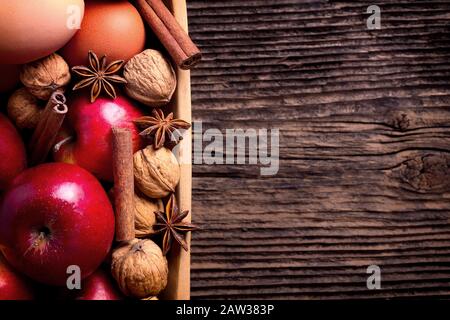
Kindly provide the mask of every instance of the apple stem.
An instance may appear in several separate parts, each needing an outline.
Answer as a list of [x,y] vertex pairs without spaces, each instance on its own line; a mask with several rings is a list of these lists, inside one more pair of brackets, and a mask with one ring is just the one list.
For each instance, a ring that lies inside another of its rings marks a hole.
[[73,140],[75,138],[72,136],[68,136],[68,137],[62,140],[56,144],[55,144],[54,148],[54,152],[58,152],[61,147],[65,144]]

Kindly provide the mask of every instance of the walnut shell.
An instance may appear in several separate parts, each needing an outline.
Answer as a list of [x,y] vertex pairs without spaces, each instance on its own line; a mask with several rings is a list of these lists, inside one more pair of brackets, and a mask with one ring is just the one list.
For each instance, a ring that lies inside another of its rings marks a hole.
[[164,211],[164,207],[161,199],[156,200],[148,198],[143,195],[139,192],[136,192],[134,198],[135,225],[135,233],[136,237],[145,237],[151,235],[155,233],[153,226],[156,221],[155,211]]
[[132,98],[146,105],[153,107],[162,106],[169,103],[175,90],[177,83],[175,72],[171,64],[159,51],[148,49],[133,57],[128,61],[124,68],[124,77],[127,81],[125,88],[126,93]]
[[112,262],[111,269],[113,277],[115,278],[121,290],[125,295],[135,297],[141,299],[157,295],[166,287],[168,279],[168,265],[167,260],[163,255],[161,249],[152,241],[147,239],[143,240],[134,239],[127,244],[120,247],[115,250],[112,255]]
[[13,93],[8,100],[7,109],[8,115],[19,129],[33,129],[36,127],[41,115],[43,109],[39,105],[38,99],[30,93],[28,91],[26,88],[20,88]]
[[[163,203],[161,199],[153,199],[149,198],[142,194],[139,190],[135,190],[134,199],[135,226],[135,233],[136,237],[141,238],[149,236],[155,234],[155,229],[154,231],[153,226],[156,222],[156,215],[153,213],[156,211],[164,211],[164,207]],[[108,193],[110,199],[114,204],[114,187]]]
[[180,179],[180,167],[174,154],[167,148],[154,149],[153,145],[149,145],[144,149],[139,151],[134,154],[134,170],[135,184],[141,192],[151,198],[157,199],[162,198],[174,192],[177,185]]
[[23,65],[20,76],[21,81],[29,91],[32,94],[36,97],[43,100],[48,100],[53,92],[58,89],[63,90],[66,85],[70,82],[71,78],[69,66],[62,57],[55,53],[54,54],[33,62]]

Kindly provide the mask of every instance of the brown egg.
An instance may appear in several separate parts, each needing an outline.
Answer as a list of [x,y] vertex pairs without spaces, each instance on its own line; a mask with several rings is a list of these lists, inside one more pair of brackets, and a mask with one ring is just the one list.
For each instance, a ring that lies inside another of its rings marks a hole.
[[41,58],[50,54],[64,46],[72,37],[77,31],[82,19],[84,10],[84,0],[15,0],[13,1],[2,1],[0,7],[0,61],[4,64],[23,64]]
[[21,65],[0,65],[0,93],[8,92],[9,91],[15,88],[15,87],[19,82],[20,69]]
[[108,61],[119,60],[128,60],[137,54],[143,51],[145,43],[145,29],[143,21],[135,7],[126,0],[88,0],[86,2],[85,15],[81,27],[79,31],[66,46],[62,49],[60,53],[71,66],[80,65],[86,65],[88,61],[88,51],[91,50],[99,56],[107,55]]

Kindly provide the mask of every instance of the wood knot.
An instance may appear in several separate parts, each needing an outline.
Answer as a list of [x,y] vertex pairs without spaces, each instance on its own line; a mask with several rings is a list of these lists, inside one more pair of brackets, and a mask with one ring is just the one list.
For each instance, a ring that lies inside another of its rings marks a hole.
[[407,115],[408,114],[402,113],[394,118],[393,123],[393,127],[398,130],[403,131],[407,130],[410,126],[411,122]]
[[400,179],[407,185],[415,191],[422,192],[446,192],[450,186],[450,156],[443,153],[437,154],[429,154],[411,159],[404,162],[397,168]]

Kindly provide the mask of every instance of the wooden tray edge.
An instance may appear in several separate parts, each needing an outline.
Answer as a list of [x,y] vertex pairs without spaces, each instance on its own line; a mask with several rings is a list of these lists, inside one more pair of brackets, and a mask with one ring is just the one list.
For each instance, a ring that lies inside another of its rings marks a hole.
[[[167,287],[161,295],[161,299],[174,300],[190,300],[190,252],[186,252],[177,245],[174,245],[168,258],[169,262],[169,279]],[[183,140],[180,145],[178,155],[181,165],[181,175],[176,194],[178,200],[178,204],[181,210],[188,210],[191,212],[192,166],[191,162],[192,148],[192,133],[190,129],[185,135]],[[177,74],[178,83],[174,100],[174,110],[176,117],[192,123],[191,109],[190,71],[178,69]],[[170,0],[166,2],[172,11],[175,17],[182,27],[187,31],[188,27],[186,1]],[[189,233],[187,240],[190,249],[191,238]],[[191,213],[186,220],[191,222]]]

